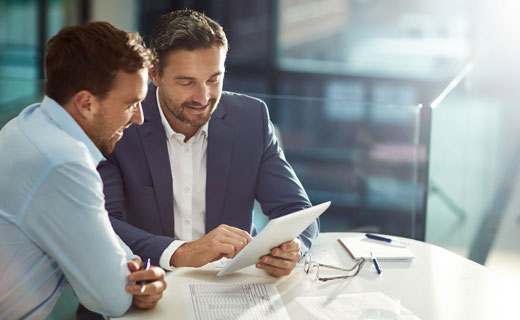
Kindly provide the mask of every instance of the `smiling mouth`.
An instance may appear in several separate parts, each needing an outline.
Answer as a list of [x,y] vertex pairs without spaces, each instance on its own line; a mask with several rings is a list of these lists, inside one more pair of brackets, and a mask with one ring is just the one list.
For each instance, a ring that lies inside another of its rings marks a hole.
[[122,136],[124,131],[125,130],[131,126],[133,124],[131,123],[130,123],[125,126],[116,131],[115,135],[116,134]]
[[123,135],[123,133],[126,128],[128,128],[128,126],[126,126],[118,130],[114,133],[114,136],[116,136],[120,139]]
[[195,113],[201,113],[205,111],[211,105],[209,104],[202,106],[186,106],[184,107],[191,111]]

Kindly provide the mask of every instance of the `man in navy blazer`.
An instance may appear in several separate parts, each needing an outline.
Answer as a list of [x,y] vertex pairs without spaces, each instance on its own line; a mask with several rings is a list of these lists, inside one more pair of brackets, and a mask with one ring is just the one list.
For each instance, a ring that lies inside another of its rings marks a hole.
[[[250,234],[254,234],[253,207],[255,198],[260,204],[264,213],[271,219],[311,206],[306,193],[279,146],[266,106],[262,101],[245,95],[222,91],[227,40],[220,25],[203,14],[188,9],[163,15],[152,36],[151,46],[156,56],[154,67],[149,73],[153,83],[142,105],[145,119],[143,125],[128,128],[112,154],[98,168],[103,179],[106,204],[114,230],[135,253],[166,269],[182,266],[197,267],[224,257],[233,258],[251,239]],[[257,266],[276,277],[289,274],[317,236],[319,227],[318,219],[296,239],[273,249],[270,254],[262,257]]]

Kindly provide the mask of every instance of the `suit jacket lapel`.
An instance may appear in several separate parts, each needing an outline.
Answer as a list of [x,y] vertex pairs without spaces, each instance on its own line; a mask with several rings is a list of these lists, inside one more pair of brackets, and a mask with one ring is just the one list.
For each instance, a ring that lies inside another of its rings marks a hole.
[[208,135],[207,162],[206,199],[206,233],[221,224],[221,217],[224,207],[224,201],[226,197],[227,185],[229,178],[233,145],[234,130],[233,126],[225,122],[225,107],[220,103],[213,114],[209,124]]
[[138,129],[140,134],[147,159],[154,187],[157,205],[162,223],[163,235],[174,237],[173,194],[173,189],[170,164],[166,139],[166,134],[160,118],[156,97],[156,88],[152,85],[150,85],[147,97],[142,103],[145,121]]

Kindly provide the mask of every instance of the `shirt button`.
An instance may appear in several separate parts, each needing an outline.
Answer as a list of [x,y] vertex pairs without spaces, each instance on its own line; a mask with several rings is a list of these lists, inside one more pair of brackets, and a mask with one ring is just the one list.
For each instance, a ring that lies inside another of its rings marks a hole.
[[190,152],[190,148],[186,147],[188,148],[185,148],[185,152],[188,153]]
[[185,221],[184,219],[184,223],[187,225],[191,224],[190,223],[190,221],[186,219]]
[[191,190],[191,188],[190,187],[186,187],[184,188],[185,192],[190,192]]

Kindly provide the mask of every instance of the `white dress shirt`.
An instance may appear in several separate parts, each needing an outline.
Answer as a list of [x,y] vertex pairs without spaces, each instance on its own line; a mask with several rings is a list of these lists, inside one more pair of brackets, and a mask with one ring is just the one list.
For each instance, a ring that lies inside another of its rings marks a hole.
[[206,193],[206,178],[208,123],[203,126],[186,142],[184,142],[185,135],[175,132],[169,124],[162,110],[159,99],[159,87],[156,91],[157,103],[162,123],[166,133],[169,158],[172,178],[173,192],[174,237],[176,238],[162,253],[159,263],[161,267],[167,270],[174,269],[170,265],[170,259],[174,252],[183,244],[188,241],[196,240],[204,236],[205,232],[206,201],[205,197]]

